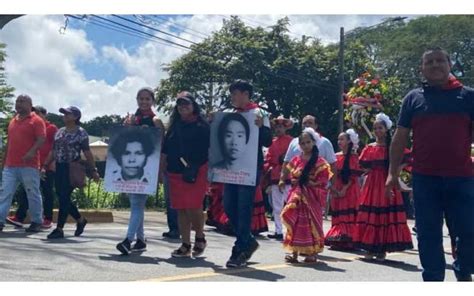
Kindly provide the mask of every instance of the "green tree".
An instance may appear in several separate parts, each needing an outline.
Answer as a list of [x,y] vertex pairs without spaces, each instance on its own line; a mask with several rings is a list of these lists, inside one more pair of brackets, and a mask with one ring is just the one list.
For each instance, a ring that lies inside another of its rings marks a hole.
[[193,46],[191,52],[179,58],[166,67],[170,77],[161,81],[157,91],[158,105],[162,111],[169,112],[173,102],[172,98],[181,90],[189,90],[198,97],[198,102],[209,112],[229,108],[228,84],[237,79],[246,79],[253,83],[255,90],[254,100],[261,104],[274,116],[282,115],[299,119],[306,113],[314,113],[322,123],[324,132],[331,132],[336,122],[334,111],[337,105],[337,54],[327,48],[317,39],[311,39],[305,36],[300,39],[290,39],[288,32],[289,20],[285,18],[280,20],[268,30],[260,27],[254,28],[248,27],[236,16],[229,20],[224,20],[222,28],[200,43]]
[[0,42],[0,112],[7,114],[11,114],[12,110],[12,104],[10,99],[15,95],[13,93],[15,89],[7,84],[5,71],[4,64],[6,57],[6,53],[5,51],[6,45]]
[[110,134],[110,128],[121,125],[123,122],[124,118],[119,115],[105,115],[103,116],[96,117],[88,121],[83,123],[82,125],[85,130],[91,135],[101,137],[108,137]]
[[0,119],[0,141],[4,142],[6,140],[1,136],[7,134],[7,130],[8,124],[13,114],[13,105],[11,99],[14,95],[14,88],[7,83],[5,71],[4,64],[6,57],[6,53],[5,51],[6,45],[0,42],[0,114],[4,113],[3,114]]
[[355,43],[360,44],[364,47],[370,60],[379,75],[387,79],[394,77],[397,81],[397,89],[392,95],[397,107],[392,109],[390,115],[395,116],[398,111],[399,102],[410,89],[420,86],[422,79],[420,69],[421,56],[426,49],[439,46],[445,49],[450,53],[453,64],[453,72],[465,85],[474,85],[474,15],[443,15],[441,16],[426,16],[413,19],[409,21],[401,21],[397,18],[387,20],[380,25],[367,28],[359,28],[351,32],[347,38],[349,47]]
[[48,121],[55,125],[59,128],[64,127],[65,124],[64,123],[62,115],[57,114],[53,113],[48,113],[46,117]]

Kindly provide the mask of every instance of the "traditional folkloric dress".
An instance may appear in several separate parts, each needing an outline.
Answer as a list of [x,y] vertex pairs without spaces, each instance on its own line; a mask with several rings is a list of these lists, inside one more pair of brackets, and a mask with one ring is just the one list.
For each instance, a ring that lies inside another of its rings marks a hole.
[[328,181],[332,175],[329,164],[320,156],[310,172],[308,184],[302,187],[297,183],[307,162],[300,156],[295,156],[288,165],[292,182],[292,187],[289,194],[288,202],[282,211],[281,218],[287,230],[284,240],[284,248],[291,252],[296,252],[300,254],[313,254],[322,252],[324,245],[323,219],[322,214],[324,201],[327,195],[327,185]]
[[385,145],[370,144],[364,148],[360,156],[360,166],[365,168],[370,169],[365,182],[362,188],[357,217],[357,223],[353,236],[356,246],[370,253],[379,253],[401,251],[413,248],[411,234],[407,222],[407,218],[401,193],[397,190],[393,190],[393,197],[389,198],[385,196],[385,185],[388,173],[386,162],[388,156],[388,152]]
[[[340,197],[332,197],[331,202],[331,218],[332,226],[326,235],[325,244],[328,246],[332,246],[340,248],[349,249],[353,247],[353,238],[354,228],[356,225],[357,211],[360,194],[360,187],[359,178],[362,173],[362,171],[359,166],[359,160],[357,154],[351,154],[349,162],[350,174],[347,191],[345,195]],[[337,179],[335,183],[334,187],[338,192],[346,185],[343,182],[340,174],[342,170],[346,156],[342,153],[337,153],[336,156],[337,160],[336,167],[338,171]]]

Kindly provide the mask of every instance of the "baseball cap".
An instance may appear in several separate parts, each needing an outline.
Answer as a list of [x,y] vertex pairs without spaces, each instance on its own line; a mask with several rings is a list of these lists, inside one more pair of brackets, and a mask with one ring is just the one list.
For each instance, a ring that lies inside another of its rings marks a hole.
[[194,103],[195,99],[192,95],[191,93],[184,91],[177,95],[176,101],[183,100],[185,100],[192,103],[193,101]]
[[80,119],[82,114],[81,113],[80,109],[74,106],[70,106],[66,108],[60,108],[59,111],[60,113],[65,114],[72,114],[79,119]]

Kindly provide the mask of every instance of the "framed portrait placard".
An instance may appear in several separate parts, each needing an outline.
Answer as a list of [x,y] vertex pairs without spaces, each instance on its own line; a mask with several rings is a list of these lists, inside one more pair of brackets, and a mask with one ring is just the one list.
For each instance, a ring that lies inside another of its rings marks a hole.
[[211,136],[208,177],[211,182],[256,186],[259,128],[255,123],[256,118],[256,114],[252,112],[234,113],[220,112],[215,114],[214,118],[211,124]]
[[109,192],[147,194],[155,194],[157,190],[161,148],[161,133],[160,129],[153,127],[127,126],[117,127],[112,129],[108,149],[105,173],[105,190]]

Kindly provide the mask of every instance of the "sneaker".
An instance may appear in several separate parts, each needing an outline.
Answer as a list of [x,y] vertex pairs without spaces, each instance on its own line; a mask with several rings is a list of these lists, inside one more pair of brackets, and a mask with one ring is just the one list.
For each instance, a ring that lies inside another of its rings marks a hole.
[[37,233],[41,231],[41,224],[32,222],[28,228],[24,230],[27,232],[30,233]]
[[182,258],[191,257],[191,246],[190,244],[182,243],[182,245],[177,249],[173,251],[171,255],[175,258]]
[[267,237],[271,239],[282,240],[283,240],[283,234],[273,233],[275,234],[268,234]]
[[23,221],[21,221],[15,216],[10,216],[6,218],[6,222],[15,226],[19,227],[23,227]]
[[239,268],[246,267],[247,265],[247,256],[245,252],[240,252],[234,259],[231,255],[231,258],[227,261],[226,266],[228,268]]
[[64,233],[62,229],[58,228],[54,229],[47,237],[49,239],[59,239],[64,238]]
[[52,227],[52,220],[46,219],[44,219],[42,225],[41,223],[41,228],[44,229],[48,229]]
[[174,231],[167,231],[169,232],[164,232],[162,235],[163,237],[173,239],[178,239],[180,238],[180,234],[178,232]]
[[248,261],[259,247],[258,241],[254,240],[250,243],[250,245],[249,249],[245,252],[245,254],[247,258]]
[[134,245],[131,250],[131,252],[142,252],[146,251],[147,245],[145,242],[139,239],[137,239],[136,243]]
[[83,218],[82,222],[78,222],[76,225],[76,229],[74,235],[74,236],[78,237],[79,236],[83,233],[85,227],[88,222],[87,219]]
[[124,241],[116,245],[116,249],[122,253],[124,255],[129,255],[129,254],[131,250],[131,244],[127,237]]

